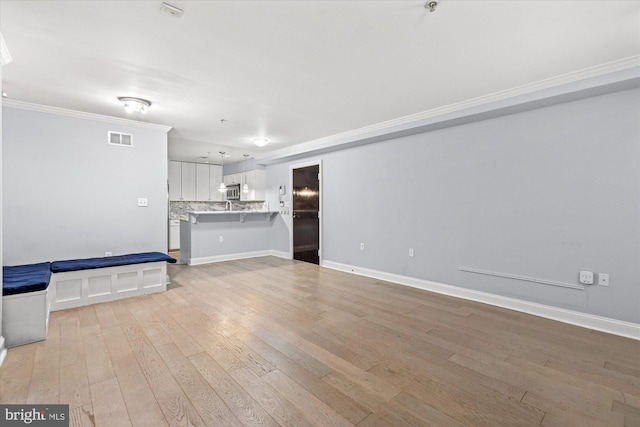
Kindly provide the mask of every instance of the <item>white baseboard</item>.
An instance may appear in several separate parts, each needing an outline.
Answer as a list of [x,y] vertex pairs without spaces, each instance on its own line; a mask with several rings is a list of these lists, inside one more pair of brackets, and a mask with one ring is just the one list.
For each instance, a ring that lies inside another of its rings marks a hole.
[[332,269],[395,283],[464,299],[483,303],[513,310],[574,325],[590,329],[609,333],[633,339],[640,340],[640,324],[633,323],[541,304],[464,288],[416,278],[342,264],[331,261],[324,261],[322,266]]
[[290,253],[288,252],[278,251],[273,250],[269,251],[271,256],[273,256],[286,259],[292,259],[292,257]]
[[5,359],[7,353],[7,349],[5,346],[5,341],[4,337],[0,335],[0,367],[1,367]]
[[290,259],[289,253],[285,252],[270,250],[266,250],[264,251],[259,251],[239,253],[221,255],[217,256],[204,257],[198,258],[193,258],[189,261],[188,265],[192,266],[212,263],[252,258],[268,256],[273,256]]

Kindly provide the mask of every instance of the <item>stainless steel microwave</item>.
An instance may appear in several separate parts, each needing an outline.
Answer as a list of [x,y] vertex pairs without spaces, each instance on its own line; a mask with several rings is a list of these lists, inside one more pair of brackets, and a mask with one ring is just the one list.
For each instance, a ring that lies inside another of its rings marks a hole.
[[226,186],[227,190],[226,191],[226,199],[229,200],[240,200],[240,184],[231,184]]

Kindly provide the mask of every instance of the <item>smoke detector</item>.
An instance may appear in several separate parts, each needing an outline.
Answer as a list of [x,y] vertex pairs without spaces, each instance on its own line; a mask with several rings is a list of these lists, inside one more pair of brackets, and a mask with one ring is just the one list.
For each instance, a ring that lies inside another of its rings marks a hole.
[[174,17],[179,18],[183,15],[183,10],[169,4],[163,2],[160,9],[162,12],[166,14]]

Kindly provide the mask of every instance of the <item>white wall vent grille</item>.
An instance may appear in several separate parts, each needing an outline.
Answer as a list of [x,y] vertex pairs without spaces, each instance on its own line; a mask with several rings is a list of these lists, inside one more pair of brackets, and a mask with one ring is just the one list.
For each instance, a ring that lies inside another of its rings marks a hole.
[[133,135],[124,133],[109,131],[108,134],[108,144],[111,145],[123,146],[132,147],[133,145]]

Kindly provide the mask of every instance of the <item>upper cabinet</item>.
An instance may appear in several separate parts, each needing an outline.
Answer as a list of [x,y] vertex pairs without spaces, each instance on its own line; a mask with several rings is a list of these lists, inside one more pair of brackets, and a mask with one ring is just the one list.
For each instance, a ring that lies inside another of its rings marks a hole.
[[209,178],[209,191],[210,193],[209,200],[216,201],[221,201],[225,200],[226,193],[221,193],[219,190],[220,185],[222,182],[222,166],[214,165],[210,165],[209,168],[210,173]]
[[196,201],[206,201],[210,199],[210,187],[209,183],[210,169],[208,164],[196,164]]
[[169,181],[169,201],[180,201],[182,196],[181,184],[182,180],[181,175],[181,169],[182,163],[177,161],[169,161],[169,169],[168,173]]
[[244,174],[242,173],[238,173],[234,174],[226,175],[223,178],[225,185],[240,184],[244,184]]
[[169,201],[224,201],[223,194],[218,191],[219,186],[222,181],[222,167],[217,165],[202,164],[174,161],[169,161]]
[[[223,177],[225,185],[240,184],[241,188],[240,201],[265,201],[266,171],[262,170],[252,170],[250,171],[227,175]],[[245,193],[242,189],[245,183],[247,184],[249,191]]]
[[203,164],[196,164],[196,201],[223,201],[223,194],[218,191],[219,186],[222,181],[222,166]]
[[181,175],[182,181],[181,185],[182,191],[182,200],[191,201],[196,200],[196,163],[190,163],[182,162],[182,171]]
[[241,200],[253,200],[264,201],[265,199],[266,175],[266,171],[262,170],[252,170],[246,172],[246,177],[245,181],[248,187],[249,191],[248,193],[241,193]]

